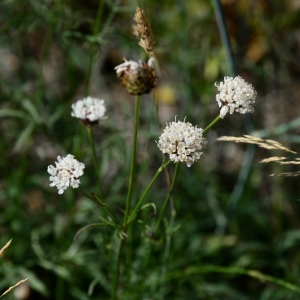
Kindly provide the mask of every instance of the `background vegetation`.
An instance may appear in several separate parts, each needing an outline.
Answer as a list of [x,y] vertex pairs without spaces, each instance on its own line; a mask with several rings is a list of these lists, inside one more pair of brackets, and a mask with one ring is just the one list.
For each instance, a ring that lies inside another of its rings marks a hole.
[[[56,189],[49,187],[47,166],[54,163],[57,156],[71,153],[86,165],[82,186],[85,191],[96,192],[91,153],[84,128],[71,117],[71,104],[86,94],[105,99],[108,107],[108,119],[95,128],[97,144],[106,201],[119,215],[125,204],[130,164],[130,149],[133,121],[133,97],[126,94],[115,75],[114,67],[122,62],[123,57],[136,60],[146,58],[132,33],[132,19],[137,5],[136,1],[58,0],[1,0],[0,8],[0,247],[13,237],[12,244],[1,260],[0,277],[0,292],[5,290],[22,278],[31,276],[18,290],[7,295],[6,299],[110,299],[110,271],[117,240],[110,229],[97,228],[86,230],[73,242],[77,230],[99,220],[99,212],[91,201],[70,190],[59,196]],[[217,142],[216,138],[223,135],[241,136],[249,133],[279,141],[295,150],[299,150],[300,44],[300,1],[269,1],[225,0],[223,4],[238,74],[254,85],[258,92],[254,113],[247,119],[239,114],[229,115],[218,123],[207,135],[209,142],[200,161],[190,168],[182,165],[173,198],[177,215],[167,213],[165,239],[152,241],[148,228],[153,224],[152,210],[144,212],[139,226],[132,229],[130,241],[133,251],[123,251],[120,282],[120,299],[288,299],[300,299],[299,293],[274,282],[259,279],[261,273],[244,273],[239,270],[254,270],[299,286],[300,212],[298,178],[271,178],[268,174],[298,170],[297,167],[259,164],[259,159],[282,154],[244,145]],[[152,25],[156,43],[155,53],[159,64],[158,94],[161,123],[185,119],[203,128],[219,114],[214,83],[230,73],[230,69],[221,43],[212,2],[204,0],[154,1],[141,2]],[[161,163],[161,154],[156,145],[160,132],[155,112],[155,103],[151,94],[141,98],[140,130],[138,140],[138,171],[135,184],[142,190]],[[167,191],[166,178],[162,176],[148,195],[148,202],[155,202],[158,211]],[[103,16],[99,15],[99,4],[104,6]]]

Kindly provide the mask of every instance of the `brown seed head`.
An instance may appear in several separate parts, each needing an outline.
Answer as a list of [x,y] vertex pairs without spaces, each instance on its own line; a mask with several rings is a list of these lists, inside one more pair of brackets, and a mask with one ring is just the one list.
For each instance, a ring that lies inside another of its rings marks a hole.
[[146,63],[140,61],[138,62],[130,60],[130,61],[125,60],[125,62],[115,68],[122,85],[126,90],[129,94],[136,95],[140,95],[150,93],[152,89],[156,87],[156,80],[155,71],[152,65],[152,58]]
[[134,23],[133,28],[133,34],[140,38],[139,46],[140,45],[151,57],[153,54],[153,47],[155,43],[152,31],[151,26],[146,17],[144,10],[143,10],[138,7],[136,10],[135,17],[134,15],[134,20],[137,24],[135,25]]

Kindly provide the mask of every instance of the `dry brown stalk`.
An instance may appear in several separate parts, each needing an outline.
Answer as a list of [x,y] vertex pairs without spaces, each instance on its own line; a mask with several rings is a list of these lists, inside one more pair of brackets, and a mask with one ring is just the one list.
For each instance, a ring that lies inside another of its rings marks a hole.
[[134,21],[138,24],[135,25],[134,23],[133,28],[133,34],[140,38],[139,45],[151,56],[153,56],[153,47],[155,43],[152,31],[151,26],[146,17],[145,12],[141,8],[137,7],[136,12],[134,17]]
[[5,246],[0,250],[0,257],[3,255],[5,250],[10,246],[12,239],[11,240],[7,242]]
[[300,161],[287,161],[285,162],[278,162],[281,164],[294,164],[295,165],[300,164]]
[[217,139],[217,140],[222,141],[227,141],[239,143],[244,143],[255,144],[259,146],[260,147],[267,149],[282,150],[290,153],[297,154],[297,152],[293,151],[279,143],[273,140],[266,140],[256,137],[248,135],[244,135],[244,137],[238,137],[224,136]]
[[29,276],[28,278],[21,280],[16,284],[13,286],[12,286],[8,289],[2,294],[1,293],[0,298],[5,295],[7,294],[13,289],[23,283],[28,280]]
[[269,176],[280,177],[295,177],[300,176],[300,171],[296,171],[298,172],[288,172],[284,173],[272,174]]
[[[244,137],[238,137],[224,136],[217,139],[217,140],[222,141],[227,141],[239,143],[246,143],[255,144],[262,148],[274,150],[282,150],[289,153],[298,154],[297,152],[293,151],[279,143],[273,140],[268,140],[270,139],[265,140],[260,138],[248,135],[244,135]],[[278,163],[283,165],[284,164],[293,164],[295,165],[300,164],[300,158],[295,158],[294,160],[286,161],[285,160],[290,158],[286,157],[280,157],[274,156],[262,160],[261,163],[277,162]],[[300,171],[296,171],[298,172],[289,172],[276,174],[272,174],[269,176],[286,177],[293,177],[300,176]]]
[[287,157],[280,157],[275,156],[271,157],[261,160],[260,163],[266,163],[273,162],[277,162],[287,159]]
[[[13,286],[12,286],[3,293],[0,296],[0,298],[5,295],[7,294],[13,289],[22,283],[26,281],[27,281],[27,280],[29,277],[28,278],[21,280],[16,284]],[[0,257],[2,256],[4,252],[10,245],[12,241],[12,239],[6,243],[4,247],[0,250]]]

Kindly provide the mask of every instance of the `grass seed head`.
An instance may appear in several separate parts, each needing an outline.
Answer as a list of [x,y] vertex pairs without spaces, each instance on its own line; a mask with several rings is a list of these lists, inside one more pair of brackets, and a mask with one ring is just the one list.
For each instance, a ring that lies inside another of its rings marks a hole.
[[140,38],[139,44],[151,57],[153,54],[153,47],[155,43],[152,31],[151,26],[146,17],[144,10],[138,7],[136,10],[135,16],[134,17],[134,21],[137,23],[133,25],[133,34]]

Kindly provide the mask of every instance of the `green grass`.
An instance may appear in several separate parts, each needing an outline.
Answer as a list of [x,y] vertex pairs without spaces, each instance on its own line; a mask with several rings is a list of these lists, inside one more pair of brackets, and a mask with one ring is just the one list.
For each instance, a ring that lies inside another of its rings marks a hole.
[[[122,58],[138,60],[147,58],[131,31],[136,1],[101,1],[103,8],[102,18],[97,1],[22,1],[2,0],[0,5],[0,249],[11,237],[13,241],[0,261],[0,294],[22,278],[29,277],[30,299],[111,299],[111,284],[119,238],[111,227],[92,227],[85,230],[73,241],[77,230],[91,223],[100,223],[105,211],[75,190],[68,190],[62,196],[49,186],[48,165],[53,164],[57,156],[71,153],[86,165],[81,187],[86,192],[98,192],[94,174],[92,154],[85,128],[71,117],[71,104],[86,94],[105,99],[109,118],[93,129],[102,180],[102,190],[106,203],[121,220],[126,203],[130,166],[133,129],[134,97],[126,94],[115,75],[114,67],[122,62]],[[247,145],[217,142],[216,138],[223,135],[241,136],[249,133],[244,116],[233,114],[220,121],[207,133],[208,143],[199,162],[189,168],[181,165],[172,198],[176,215],[171,214],[171,207],[167,206],[161,233],[153,238],[149,232],[154,229],[168,190],[165,173],[161,174],[143,203],[154,203],[158,214],[153,218],[153,205],[138,214],[138,221],[128,230],[120,258],[119,299],[239,299],[255,299],[268,300],[299,299],[299,273],[300,213],[298,179],[268,177],[273,173],[299,170],[297,166],[263,165],[258,161],[269,156],[286,154],[254,148],[253,157]],[[258,1],[227,1],[224,8],[238,74],[254,85],[258,92],[254,113],[249,116],[254,128],[262,137],[275,139],[296,150],[299,146],[299,57],[299,10],[286,1],[272,1],[264,6]],[[221,43],[212,3],[208,1],[143,1],[142,6],[151,22],[156,43],[155,52],[160,69],[158,87],[170,86],[176,97],[169,103],[159,93],[161,123],[184,119],[204,129],[218,114],[214,83],[229,74],[229,66]],[[137,162],[131,203],[136,203],[161,164],[161,154],[155,142],[160,136],[153,94],[140,98],[139,130],[137,144]],[[247,174],[244,184],[238,178],[240,171]],[[168,170],[173,176],[175,168],[172,163]],[[15,299],[12,291],[5,299]]]

